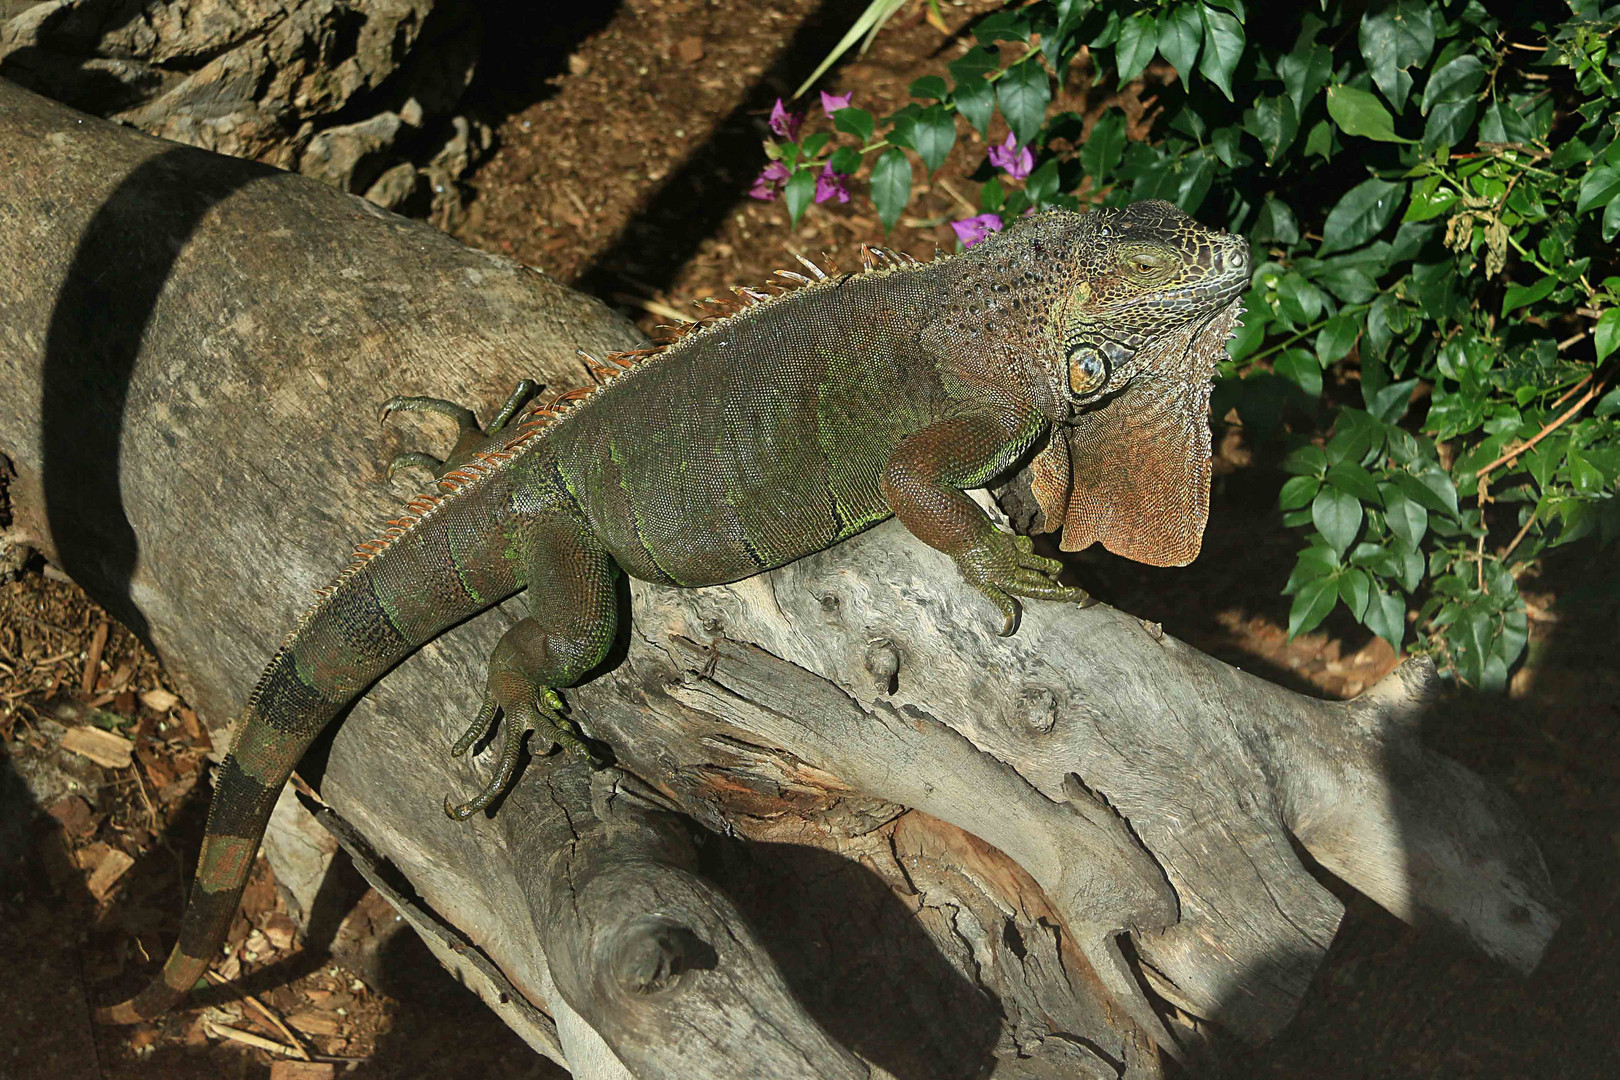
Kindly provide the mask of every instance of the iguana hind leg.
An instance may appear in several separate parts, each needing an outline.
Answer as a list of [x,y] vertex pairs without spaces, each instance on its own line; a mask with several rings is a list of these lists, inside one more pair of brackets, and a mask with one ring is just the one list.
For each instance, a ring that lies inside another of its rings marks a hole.
[[384,421],[395,412],[434,412],[448,417],[456,423],[458,430],[457,440],[449,456],[442,460],[420,451],[410,451],[399,454],[388,464],[387,475],[390,479],[401,468],[420,467],[428,469],[436,479],[466,462],[482,442],[502,430],[541,389],[541,383],[523,378],[486,427],[480,427],[473,412],[464,406],[444,399],[421,396],[395,396],[384,403],[380,414]]
[[559,512],[521,526],[513,537],[525,557],[524,581],[527,585],[531,615],[510,627],[492,653],[485,696],[477,716],[451,748],[453,757],[465,753],[500,716],[503,743],[495,772],[480,792],[460,802],[445,797],[446,814],[460,821],[491,805],[510,784],[520,758],[523,736],[532,729],[544,739],[594,762],[600,761],[565,714],[558,688],[574,685],[603,660],[615,636],[618,614],[617,567],[581,520]]

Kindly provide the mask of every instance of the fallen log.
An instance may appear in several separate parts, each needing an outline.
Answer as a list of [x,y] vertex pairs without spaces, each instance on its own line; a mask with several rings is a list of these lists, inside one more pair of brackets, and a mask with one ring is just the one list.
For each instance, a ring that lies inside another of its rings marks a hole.
[[[629,585],[633,622],[605,675],[569,694],[580,724],[615,748],[617,765],[594,775],[561,759],[533,759],[496,814],[453,823],[440,810],[443,794],[477,788],[496,751],[453,760],[445,751],[469,718],[491,646],[522,610],[495,609],[440,638],[386,676],[343,720],[313,781],[329,805],[410,882],[416,915],[482,955],[484,986],[509,985],[532,1005],[513,1025],[580,1076],[1149,1077],[1208,1020],[1260,1042],[1288,1023],[1342,916],[1342,906],[1302,862],[1302,854],[1404,918],[1441,920],[1487,953],[1528,971],[1556,926],[1555,902],[1538,852],[1513,805],[1471,773],[1420,746],[1416,722],[1432,690],[1433,671],[1415,660],[1351,703],[1315,701],[1242,673],[1113,608],[1030,604],[1013,639],[940,556],[892,523],[767,575],[704,591]],[[604,307],[537,274],[302,178],[119,130],[0,83],[0,378],[0,448],[12,467],[10,543],[36,547],[157,648],[203,718],[223,727],[281,636],[372,523],[394,516],[410,490],[384,481],[383,462],[434,431],[385,432],[375,408],[395,391],[494,404],[524,375],[565,390],[590,378],[575,350],[598,354],[635,343],[632,329]]]

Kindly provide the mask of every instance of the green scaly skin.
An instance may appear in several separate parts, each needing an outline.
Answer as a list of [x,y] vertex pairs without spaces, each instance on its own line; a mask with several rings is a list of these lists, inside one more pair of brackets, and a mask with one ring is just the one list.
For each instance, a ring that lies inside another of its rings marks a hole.
[[1139,405],[1150,413],[1167,391],[1156,379],[1155,341],[1180,342],[1223,312],[1232,317],[1249,275],[1244,241],[1202,227],[1165,203],[1141,203],[1121,211],[1049,214],[1025,221],[956,257],[821,279],[694,331],[578,400],[507,423],[534,389],[522,386],[489,433],[479,431],[469,411],[433,399],[395,398],[389,408],[447,411],[463,430],[449,464],[417,453],[395,463],[439,469],[447,495],[425,502],[336,580],[275,653],[251,697],[215,789],[203,850],[180,937],[159,978],[135,998],[99,1013],[112,1023],[150,1019],[181,1000],[220,950],[278,792],[311,742],[342,708],[398,662],[449,627],[525,589],[531,614],[506,632],[491,656],[482,707],[452,752],[461,753],[499,717],[506,728],[500,765],[483,792],[445,810],[462,819],[486,807],[509,783],[526,730],[587,754],[557,695],[600,663],[616,634],[616,574],[693,588],[735,581],[823,550],[894,514],[919,538],[954,559],[966,580],[1002,613],[1004,634],[1014,631],[1021,596],[1075,602],[1085,594],[1056,582],[1060,563],[1032,554],[1029,539],[1000,530],[965,493],[1007,471],[1060,428],[1080,431],[1094,417]]

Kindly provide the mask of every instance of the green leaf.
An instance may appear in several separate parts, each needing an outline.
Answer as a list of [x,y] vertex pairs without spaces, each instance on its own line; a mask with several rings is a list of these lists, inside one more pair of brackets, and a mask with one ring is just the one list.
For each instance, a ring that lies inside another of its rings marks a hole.
[[1577,198],[1576,213],[1583,213],[1594,207],[1602,206],[1606,208],[1620,193],[1620,168],[1613,166],[1603,165],[1590,169],[1582,181]]
[[1158,19],[1158,49],[1177,72],[1184,86],[1189,84],[1204,35],[1203,25],[1195,4],[1181,4],[1174,7]]
[[1243,115],[1243,127],[1257,138],[1265,153],[1267,164],[1275,164],[1297,136],[1299,121],[1293,100],[1285,95],[1261,97]]
[[1297,243],[1300,237],[1300,231],[1295,216],[1287,204],[1269,195],[1262,204],[1250,233],[1252,240],[1258,244],[1275,243],[1285,245]]
[[954,119],[941,104],[934,104],[925,109],[918,118],[912,134],[914,146],[931,173],[939,168],[946,158],[955,142],[956,134]]
[[1609,308],[1600,316],[1593,331],[1594,343],[1599,364],[1607,359],[1620,345],[1620,308]]
[[1302,586],[1296,595],[1290,609],[1288,636],[1290,640],[1316,628],[1331,612],[1338,599],[1337,583],[1333,578],[1323,577],[1309,582]]
[[862,157],[858,151],[851,147],[844,146],[835,151],[831,156],[828,163],[834,172],[851,175],[858,171],[862,163]]
[[1361,18],[1358,35],[1360,50],[1374,81],[1390,103],[1399,110],[1404,105],[1412,80],[1406,69],[1426,63],[1435,45],[1435,29],[1432,14],[1424,0],[1399,0]]
[[1273,360],[1273,370],[1279,375],[1293,382],[1310,398],[1319,398],[1322,390],[1322,368],[1313,355],[1302,349],[1290,349]]
[[1328,468],[1326,479],[1330,485],[1364,502],[1377,503],[1382,499],[1379,487],[1367,470],[1357,463],[1346,461],[1342,461]]
[[1118,166],[1127,141],[1126,130],[1126,117],[1119,110],[1109,110],[1101,115],[1094,124],[1090,134],[1080,149],[1079,157],[1085,175],[1092,179],[1094,189],[1100,184],[1103,178],[1113,172]]
[[996,87],[997,100],[1019,144],[1028,144],[1035,138],[1044,120],[1045,112],[1051,96],[1049,77],[1037,62],[1029,61],[1011,66]]
[[1413,188],[1409,205],[1403,217],[1403,222],[1421,222],[1446,214],[1457,202],[1459,197],[1454,189],[1440,185],[1437,177],[1429,177]]
[[1360,324],[1358,319],[1351,315],[1341,313],[1332,318],[1315,339],[1316,354],[1319,362],[1324,367],[1346,356],[1355,344],[1360,332]]
[[1419,473],[1399,472],[1394,474],[1394,481],[1399,484],[1403,492],[1432,511],[1448,514],[1453,518],[1457,517],[1458,505],[1456,489],[1449,475],[1444,472],[1436,462],[1425,462],[1419,468]]
[[910,96],[917,99],[943,101],[947,96],[948,90],[944,79],[936,75],[929,75],[915,80],[910,86],[908,91]]
[[1229,100],[1234,100],[1231,83],[1232,76],[1245,46],[1245,38],[1242,23],[1232,15],[1204,6],[1199,9],[1204,27],[1204,47],[1200,70]]
[[1602,218],[1601,231],[1603,239],[1606,243],[1612,241],[1620,231],[1620,199],[1615,199],[1609,203]]
[[1060,181],[1059,174],[1059,162],[1055,159],[1049,159],[1038,168],[1027,178],[1024,191],[1031,203],[1038,207],[1048,203],[1057,193]]
[[1304,147],[1305,156],[1317,155],[1326,160],[1331,158],[1334,152],[1334,144],[1333,125],[1326,120],[1320,120],[1310,128]]
[[1408,379],[1382,387],[1374,393],[1364,396],[1369,412],[1383,423],[1390,424],[1397,423],[1406,412],[1410,402],[1412,392],[1418,380]]
[[1307,475],[1319,477],[1325,476],[1328,465],[1328,459],[1325,450],[1318,446],[1307,444],[1296,449],[1285,458],[1280,467],[1285,472],[1297,475]]
[[1303,113],[1306,105],[1328,82],[1332,73],[1332,52],[1325,45],[1313,44],[1307,49],[1300,49],[1297,45],[1295,51],[1280,58],[1276,65],[1278,75],[1282,78],[1286,92],[1295,105],[1296,112]]
[[1335,573],[1340,567],[1339,557],[1330,549],[1316,543],[1299,553],[1297,560],[1283,591],[1284,595],[1291,595],[1298,592],[1305,583]]
[[952,100],[958,111],[982,136],[986,136],[995,108],[995,93],[992,84],[981,78],[975,77],[957,84],[952,95]]
[[807,168],[794,172],[785,185],[784,200],[793,224],[796,225],[804,210],[812,201],[816,185],[816,178],[814,170]]
[[1382,489],[1382,497],[1385,507],[1385,519],[1391,530],[1404,544],[1408,550],[1417,550],[1420,542],[1428,528],[1428,513],[1421,505],[1409,498],[1394,484],[1385,484]]
[[871,182],[872,196],[886,230],[893,227],[909,200],[912,181],[912,166],[903,151],[891,146],[882,153],[872,167]]
[[1392,183],[1374,178],[1362,182],[1345,194],[1329,213],[1323,228],[1324,240],[1318,255],[1323,255],[1356,247],[1373,238],[1390,223],[1406,191],[1404,183]]
[[1335,85],[1327,90],[1327,111],[1339,129],[1347,134],[1386,142],[1409,143],[1413,141],[1397,135],[1393,129],[1393,118],[1383,104],[1371,93],[1344,85]]
[[1314,476],[1295,476],[1286,481],[1283,485],[1279,495],[1279,508],[1284,511],[1299,509],[1308,505],[1320,489],[1321,482]]
[[1331,487],[1322,489],[1313,501],[1311,509],[1313,523],[1337,553],[1343,553],[1354,540],[1362,524],[1363,512],[1361,501],[1354,496]]
[[1365,571],[1354,567],[1345,571],[1338,579],[1338,593],[1350,612],[1358,621],[1362,621],[1367,610],[1372,586],[1371,580]]
[[1030,30],[1027,18],[1022,11],[1003,9],[988,16],[974,26],[974,36],[982,44],[987,45],[999,40],[1028,41]]
[[959,84],[983,80],[984,76],[997,72],[1000,68],[998,54],[981,45],[972,48],[959,59],[948,64],[947,68],[955,81]]
[[1387,641],[1399,652],[1404,636],[1406,607],[1401,599],[1374,586],[1362,622],[1377,635]]
[[866,110],[850,107],[835,110],[833,118],[835,129],[854,136],[864,144],[871,141],[875,125],[873,115]]
[[1123,86],[1138,76],[1152,58],[1157,46],[1157,32],[1154,16],[1141,12],[1123,20],[1120,25],[1115,57],[1119,75],[1119,84]]
[[1507,289],[1504,295],[1502,310],[1504,316],[1510,312],[1545,299],[1558,284],[1557,278],[1547,274],[1531,286],[1514,286]]
[[1453,59],[1432,72],[1421,99],[1420,112],[1426,116],[1438,105],[1454,104],[1473,100],[1486,75],[1485,67],[1478,57],[1471,54],[1464,54]]
[[1281,311],[1297,326],[1303,327],[1315,321],[1321,313],[1324,300],[1321,290],[1297,273],[1289,273],[1282,278],[1277,287],[1276,293]]

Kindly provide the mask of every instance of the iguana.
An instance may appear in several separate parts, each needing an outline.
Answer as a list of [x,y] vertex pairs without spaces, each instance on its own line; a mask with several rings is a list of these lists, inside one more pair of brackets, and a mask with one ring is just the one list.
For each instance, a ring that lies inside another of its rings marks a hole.
[[488,806],[511,781],[526,730],[588,754],[558,695],[600,664],[616,634],[618,572],[660,584],[693,587],[736,581],[829,547],[893,515],[923,541],[953,558],[965,579],[1003,614],[1002,633],[1014,632],[1021,596],[1073,602],[1085,594],[1056,580],[1061,563],[1033,554],[1031,540],[999,529],[968,494],[1032,455],[1044,528],[1063,523],[1065,549],[1096,542],[1148,563],[1182,564],[1196,555],[1207,511],[1209,435],[1206,412],[1214,361],[1237,316],[1250,274],[1246,243],[1154,200],[1117,210],[1033,215],[961,254],[921,264],[895,256],[868,259],[863,273],[796,275],[797,289],[740,289],[735,309],[661,347],[599,360],[601,383],[519,411],[521,395],[482,433],[467,411],[434,399],[396,398],[393,408],[438,408],[459,417],[464,435],[439,477],[440,494],[418,497],[323,593],[283,642],[252,691],[215,787],[205,838],[179,940],[157,979],[133,999],[101,1011],[104,1021],[133,1022],[165,1012],[197,983],[226,936],[277,793],[323,726],[381,675],[444,630],[526,588],[531,614],[505,633],[491,655],[482,707],[450,753],[461,754],[500,718],[505,733],[497,770],[480,793],[445,810],[462,819]]

